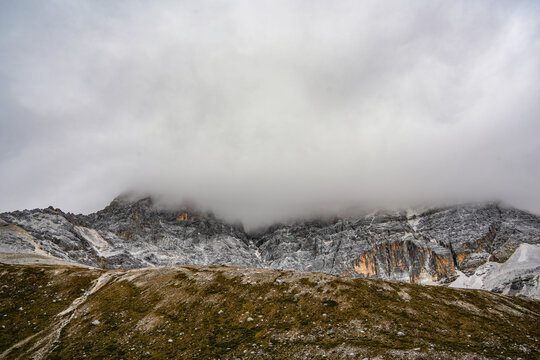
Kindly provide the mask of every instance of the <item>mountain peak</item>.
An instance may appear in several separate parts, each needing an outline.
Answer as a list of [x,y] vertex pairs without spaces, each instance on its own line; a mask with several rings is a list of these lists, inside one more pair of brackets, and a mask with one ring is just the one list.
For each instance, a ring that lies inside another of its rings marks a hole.
[[[291,270],[314,271],[358,277],[379,278],[429,284],[447,284],[462,276],[473,276],[484,265],[492,262],[505,263],[522,243],[540,247],[540,220],[538,216],[493,202],[480,204],[426,208],[414,210],[377,211],[359,216],[325,217],[279,223],[252,233],[246,233],[241,225],[234,225],[192,207],[184,206],[165,206],[159,197],[127,193],[116,197],[105,209],[89,215],[71,215],[48,209],[0,214],[0,218],[9,224],[0,234],[3,241],[0,252],[34,252],[97,267],[117,269],[177,265],[229,265]],[[540,270],[530,266],[530,261],[526,266],[488,289],[510,294],[535,294]]]

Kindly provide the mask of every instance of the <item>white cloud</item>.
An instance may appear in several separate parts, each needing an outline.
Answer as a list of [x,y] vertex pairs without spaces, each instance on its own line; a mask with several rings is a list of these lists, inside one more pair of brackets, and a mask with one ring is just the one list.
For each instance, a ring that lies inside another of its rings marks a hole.
[[235,1],[147,2],[56,2],[50,3],[5,3],[3,13],[12,20],[0,22],[0,105],[8,117],[1,117],[0,194],[2,211],[53,204],[74,211],[93,211],[105,205],[115,194],[129,188],[144,188],[178,201],[189,198],[229,218],[241,218],[250,226],[312,211],[353,206],[389,206],[430,201],[460,201],[498,198],[540,213],[540,197],[536,189],[540,176],[539,122],[540,52],[538,6],[534,2],[442,1],[342,1],[335,3],[306,1],[268,2]]

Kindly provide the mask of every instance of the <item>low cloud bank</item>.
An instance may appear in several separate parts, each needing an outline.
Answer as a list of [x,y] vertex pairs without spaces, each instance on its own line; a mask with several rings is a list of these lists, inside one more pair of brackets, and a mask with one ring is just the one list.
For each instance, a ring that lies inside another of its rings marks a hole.
[[540,24],[538,3],[530,1],[366,1],[360,2],[276,1],[107,2],[83,1],[27,2],[9,1],[0,5],[0,126],[0,211],[55,205],[73,212],[90,212],[102,208],[117,194],[129,190],[158,194],[169,203],[194,202],[228,219],[237,219],[252,227],[291,217],[352,208],[401,207],[427,203],[499,200],[540,213],[540,120]]

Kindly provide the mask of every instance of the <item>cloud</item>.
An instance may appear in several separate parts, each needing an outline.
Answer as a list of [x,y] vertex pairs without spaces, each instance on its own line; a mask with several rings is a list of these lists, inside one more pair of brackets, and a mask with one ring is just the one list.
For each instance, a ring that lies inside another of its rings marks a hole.
[[325,2],[321,1],[139,1],[121,2],[79,1],[28,2],[4,1],[0,17],[0,168],[0,211],[53,204],[66,210],[88,212],[101,208],[120,192],[131,189],[161,194],[170,202],[193,201],[229,219],[239,219],[252,226],[319,211],[330,212],[349,207],[390,207],[432,202],[498,199],[540,213],[540,140],[540,91],[540,22],[537,3],[525,1],[362,1]]

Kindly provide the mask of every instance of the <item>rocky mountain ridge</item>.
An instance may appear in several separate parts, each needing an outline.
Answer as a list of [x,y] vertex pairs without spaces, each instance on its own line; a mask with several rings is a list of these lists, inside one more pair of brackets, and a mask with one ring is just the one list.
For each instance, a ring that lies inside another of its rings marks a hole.
[[[532,214],[496,203],[464,205],[420,210],[380,211],[364,216],[321,219],[276,225],[253,234],[245,232],[241,225],[228,224],[212,215],[185,208],[175,209],[163,209],[156,207],[151,197],[134,200],[120,196],[104,209],[90,215],[76,215],[52,208],[17,211],[0,214],[0,252],[7,254],[37,254],[100,268],[119,269],[179,265],[228,265],[278,269],[312,271],[356,277],[379,278],[426,284],[452,284],[467,287],[479,287],[502,293],[540,298],[539,281],[540,261],[535,254],[540,245],[540,217]],[[499,268],[488,264],[504,264],[524,243],[534,256],[522,266],[517,263],[501,282],[493,281],[483,282],[467,281]]]

